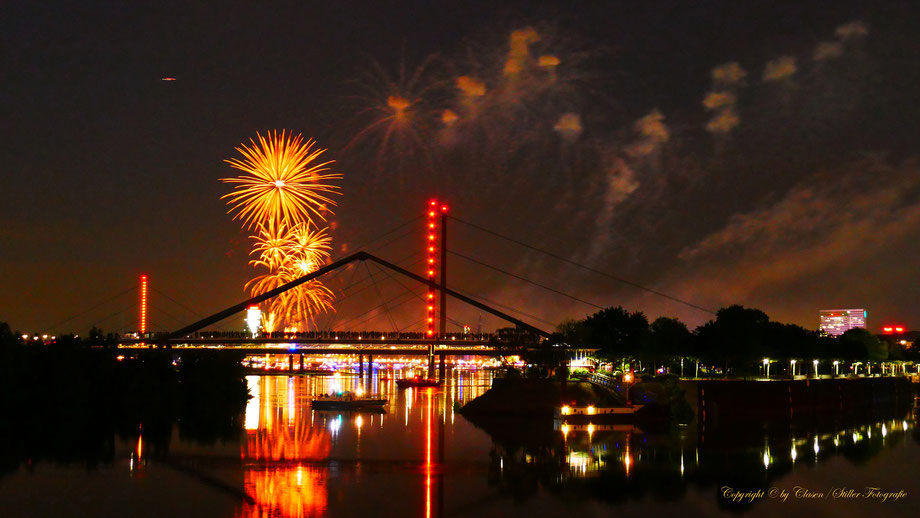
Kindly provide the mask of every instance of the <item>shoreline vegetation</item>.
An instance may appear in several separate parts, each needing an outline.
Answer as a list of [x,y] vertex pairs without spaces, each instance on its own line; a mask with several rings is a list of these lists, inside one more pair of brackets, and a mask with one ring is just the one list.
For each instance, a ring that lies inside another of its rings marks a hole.
[[3,360],[0,364],[0,413],[6,417],[0,421],[0,440],[4,445],[0,457],[0,476],[15,471],[22,465],[44,460],[60,463],[84,464],[88,468],[113,460],[116,438],[134,439],[142,433],[153,454],[168,451],[173,429],[177,425],[181,437],[205,444],[237,438],[249,393],[239,359],[231,355],[199,354],[176,361],[168,351],[151,350],[135,351],[129,356],[120,355],[118,350],[56,346],[38,347],[12,346],[3,348]]

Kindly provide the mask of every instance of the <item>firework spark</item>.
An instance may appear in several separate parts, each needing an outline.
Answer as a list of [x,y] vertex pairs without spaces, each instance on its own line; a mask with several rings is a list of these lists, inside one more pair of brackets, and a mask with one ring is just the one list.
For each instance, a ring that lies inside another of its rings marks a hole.
[[236,148],[244,158],[224,160],[232,167],[247,173],[237,177],[220,179],[225,183],[235,184],[234,191],[222,197],[231,207],[228,213],[237,212],[233,218],[241,220],[245,229],[252,229],[262,222],[285,222],[290,225],[304,222],[313,223],[313,217],[325,221],[324,209],[336,202],[328,196],[339,193],[339,187],[328,182],[342,178],[341,174],[327,172],[332,161],[315,163],[325,149],[315,148],[313,139],[304,142],[303,135],[274,131],[265,135],[257,134],[258,143],[251,139],[249,147],[244,144]]

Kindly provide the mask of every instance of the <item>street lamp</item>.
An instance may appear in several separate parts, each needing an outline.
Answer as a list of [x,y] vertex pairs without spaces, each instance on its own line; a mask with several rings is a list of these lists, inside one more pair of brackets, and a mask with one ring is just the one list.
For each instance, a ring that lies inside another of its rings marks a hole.
[[835,372],[835,376],[838,376],[839,374],[839,361],[834,360],[836,361],[833,362]]
[[816,379],[818,376],[818,370],[819,360],[815,359],[812,363],[813,363],[815,374]]
[[769,364],[770,362],[768,358],[764,358],[763,360],[764,370],[765,377],[769,378]]
[[792,375],[793,379],[795,376],[795,369],[796,361],[795,359],[791,359],[790,362],[790,368]]
[[626,385],[626,400],[627,406],[631,406],[631,402],[629,390],[630,383],[633,381],[633,374],[631,370],[623,374],[623,380]]

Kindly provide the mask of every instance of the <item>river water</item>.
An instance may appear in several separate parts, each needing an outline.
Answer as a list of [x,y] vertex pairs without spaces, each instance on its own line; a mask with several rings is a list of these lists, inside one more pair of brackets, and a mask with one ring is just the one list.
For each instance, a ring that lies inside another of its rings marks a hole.
[[0,478],[0,517],[140,516],[253,517],[500,516],[631,516],[652,513],[663,516],[713,516],[722,514],[758,516],[854,516],[880,512],[888,516],[915,516],[920,497],[920,435],[912,413],[867,416],[844,424],[762,426],[736,433],[730,428],[704,435],[693,425],[653,431],[625,426],[562,430],[550,422],[506,421],[476,426],[456,412],[461,405],[488,389],[492,380],[489,371],[452,370],[445,388],[396,390],[393,372],[374,371],[369,387],[391,398],[385,414],[311,411],[310,400],[314,395],[357,388],[364,381],[355,376],[248,376],[251,395],[238,437],[212,443],[184,437],[176,429],[166,444],[149,444],[142,433],[117,440],[114,456],[95,463],[27,462]]

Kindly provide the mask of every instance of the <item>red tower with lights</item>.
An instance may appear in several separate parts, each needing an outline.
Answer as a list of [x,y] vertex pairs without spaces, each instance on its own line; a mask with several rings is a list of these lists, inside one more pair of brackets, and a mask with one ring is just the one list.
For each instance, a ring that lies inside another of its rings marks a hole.
[[147,275],[141,275],[140,280],[140,299],[139,332],[142,336],[146,333],[147,323]]
[[[440,268],[440,284],[446,287],[446,217],[448,208],[446,204],[439,204],[438,199],[431,199],[427,208],[426,246],[427,258],[426,264],[427,268],[427,279],[432,282],[436,282],[436,276]],[[446,293],[442,291],[439,302],[436,302],[436,291],[433,287],[429,286],[426,299],[426,338],[433,338],[446,334]],[[436,307],[440,307],[439,324],[436,335]],[[440,239],[437,238],[440,232]]]
[[[448,206],[435,199],[431,199],[427,207],[426,245],[427,259],[426,263],[427,271],[427,279],[431,282],[436,282],[436,275],[440,269],[440,285],[446,288],[446,221]],[[446,333],[446,294],[442,289],[437,303],[436,300],[436,289],[429,285],[426,298],[426,337],[433,340],[437,337],[443,337]],[[434,371],[434,342],[429,344],[429,377],[433,377]],[[435,316],[438,306],[441,312],[437,319],[439,324],[436,333]],[[444,359],[442,354],[441,377],[444,377]],[[437,238],[440,231],[440,239]]]

